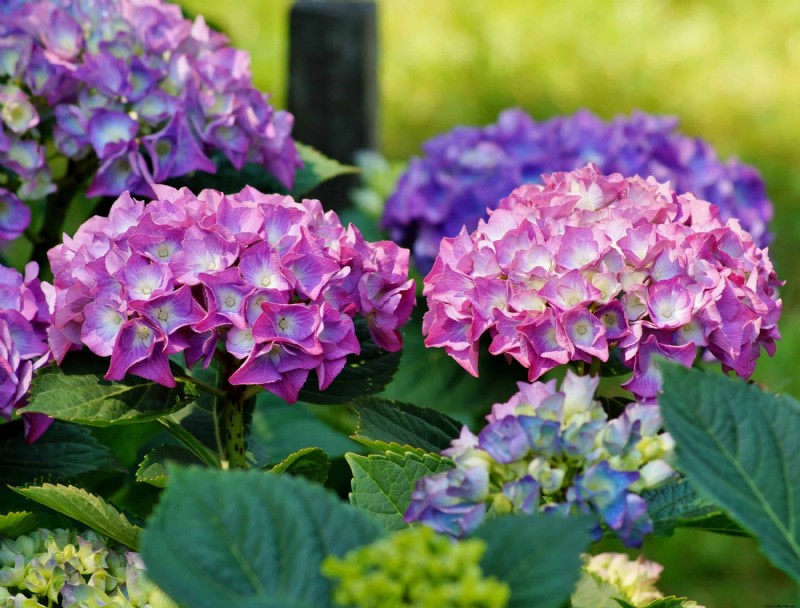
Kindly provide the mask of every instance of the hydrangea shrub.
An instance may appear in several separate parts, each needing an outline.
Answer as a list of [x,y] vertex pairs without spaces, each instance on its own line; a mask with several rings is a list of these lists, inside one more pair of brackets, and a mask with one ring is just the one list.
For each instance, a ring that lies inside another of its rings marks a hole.
[[249,55],[228,45],[226,37],[209,29],[201,16],[192,22],[183,18],[179,6],[156,0],[69,0],[64,2],[11,0],[0,5],[0,168],[4,179],[0,186],[0,239],[17,238],[28,225],[31,212],[21,200],[39,199],[55,190],[54,171],[63,174],[66,169],[53,165],[55,156],[71,162],[66,179],[91,176],[86,196],[118,196],[125,191],[152,196],[151,185],[195,171],[215,172],[211,154],[218,151],[239,170],[249,161],[263,166],[288,187],[300,162],[291,134],[293,116],[270,106],[267,97],[252,86]]
[[719,206],[721,219],[737,218],[759,246],[764,248],[770,241],[769,224],[773,215],[773,207],[766,194],[764,184],[757,169],[733,159],[723,162],[707,141],[680,134],[676,118],[649,115],[641,112],[605,121],[588,111],[537,122],[520,109],[510,109],[501,113],[496,123],[483,127],[458,127],[423,144],[424,157],[412,159],[386,204],[382,222],[395,241],[411,248],[415,263],[421,271],[427,272],[435,260],[441,238],[457,236],[463,225],[472,232],[481,218],[512,190],[526,183],[541,183],[541,175],[575,170],[591,162],[606,174],[617,173],[627,176],[655,177],[659,182],[668,182],[677,192],[690,192]]
[[721,221],[717,207],[690,194],[679,194],[652,178],[604,175],[594,164],[572,172],[544,176],[544,184],[522,186],[509,195],[474,232],[443,239],[438,256],[423,285],[428,307],[423,323],[426,346],[442,348],[472,375],[478,375],[477,358],[481,336],[489,335],[489,352],[516,360],[528,369],[531,382],[555,367],[569,363],[598,366],[613,357],[634,374],[623,386],[640,399],[653,400],[659,392],[660,376],[651,359],[655,354],[691,366],[701,349],[722,363],[723,369],[748,378],[763,347],[771,355],[780,336],[777,324],[782,305],[777,289],[780,285],[766,250],[761,250],[736,220]]

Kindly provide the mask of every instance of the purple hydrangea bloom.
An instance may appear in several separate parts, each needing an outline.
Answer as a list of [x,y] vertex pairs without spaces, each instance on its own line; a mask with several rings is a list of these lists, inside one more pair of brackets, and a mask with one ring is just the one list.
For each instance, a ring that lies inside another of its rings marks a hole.
[[232,196],[207,189],[198,194],[156,185],[157,199],[146,204],[125,193],[113,204],[108,218],[95,216],[48,254],[54,275],[54,321],[48,336],[56,360],[60,363],[69,350],[83,345],[100,357],[110,357],[107,379],[118,380],[131,373],[173,387],[175,382],[168,365],[168,356],[183,352],[190,367],[201,361],[207,367],[219,344],[233,369],[230,383],[259,385],[292,403],[313,370],[323,391],[343,369],[347,356],[361,351],[352,319],[363,316],[377,346],[393,352],[401,347],[400,327],[408,320],[415,301],[414,283],[408,279],[408,251],[390,242],[367,243],[354,226],[343,227],[334,212],[324,212],[319,201],[263,194],[249,187]]
[[501,113],[496,123],[485,127],[460,127],[430,140],[423,145],[424,157],[412,159],[395,192],[387,201],[382,224],[395,241],[411,248],[415,263],[423,273],[430,270],[443,237],[455,237],[464,225],[471,232],[488,209],[496,208],[499,201],[515,188],[526,183],[541,183],[541,174],[574,170],[592,161],[606,174],[618,172],[626,176],[653,176],[660,182],[669,182],[678,192],[690,192],[719,206],[721,219],[737,218],[761,248],[772,240],[768,228],[774,212],[757,169],[733,159],[724,164],[708,142],[678,133],[678,119],[635,112],[631,117],[620,116],[607,123],[587,110],[537,123],[521,109],[510,109]]
[[557,366],[572,362],[606,362],[615,348],[624,364],[635,373],[624,386],[640,399],[655,399],[662,380],[651,356],[658,355],[691,366],[701,348],[721,362],[724,369],[749,378],[762,348],[773,355],[782,305],[777,290],[779,283],[766,249],[759,249],[736,220],[720,221],[719,208],[688,194],[679,195],[653,178],[605,176],[593,164],[575,171],[544,176],[544,185],[526,185],[515,190],[470,234],[464,229],[456,238],[445,238],[424,287],[429,309],[422,322],[427,347],[441,347],[469,372],[477,377],[477,353],[482,334],[491,337],[489,352],[515,360],[527,368],[530,382]]
[[486,427],[476,436],[465,426],[460,435],[443,454],[454,461],[455,469],[423,478],[417,484],[405,517],[406,522],[421,522],[440,532],[456,536],[466,536],[479,527],[490,507],[497,513],[529,513],[537,510],[553,514],[588,513],[596,518],[598,535],[605,529],[611,530],[630,546],[639,546],[652,527],[644,500],[638,495],[642,490],[658,486],[673,476],[672,462],[674,443],[670,435],[661,431],[662,424],[658,406],[632,403],[619,418],[609,420],[601,404],[593,398],[600,378],[576,375],[568,370],[559,391],[555,381],[519,384],[519,391],[508,402],[494,405]]
[[[195,171],[215,172],[210,154],[220,152],[239,170],[247,162],[262,165],[287,187],[293,184],[295,169],[302,164],[291,136],[293,116],[273,109],[266,97],[252,86],[248,53],[229,47],[226,37],[209,29],[201,16],[192,22],[183,18],[179,7],[159,0],[33,0],[2,3],[0,26],[0,170],[10,178],[10,190],[22,199],[38,199],[53,191],[51,169],[44,156],[50,134],[58,152],[66,158],[93,164],[88,196],[118,196],[125,190],[152,197],[151,185]],[[18,223],[7,223],[0,214],[0,239],[15,231]]]
[[[25,407],[33,372],[47,363],[51,357],[47,342],[47,330],[51,317],[38,275],[38,266],[33,262],[26,266],[24,276],[15,270],[0,266],[0,416],[10,420],[16,408]],[[50,425],[52,420],[44,415],[32,413],[23,413],[26,441],[32,444]]]

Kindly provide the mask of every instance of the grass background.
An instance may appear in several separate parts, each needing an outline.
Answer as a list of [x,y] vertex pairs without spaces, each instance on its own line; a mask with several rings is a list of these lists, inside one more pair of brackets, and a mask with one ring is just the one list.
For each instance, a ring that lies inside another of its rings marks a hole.
[[[391,159],[403,159],[418,152],[421,141],[458,124],[484,124],[494,121],[500,109],[519,105],[540,120],[586,107],[606,118],[635,109],[679,116],[684,133],[708,139],[723,157],[734,155],[760,168],[775,206],[773,257],[780,277],[787,280],[781,328],[783,339],[774,358],[761,360],[755,378],[772,390],[800,396],[795,360],[800,351],[800,288],[796,279],[800,265],[800,76],[800,2],[737,0],[548,1],[536,0],[379,0],[382,152]],[[645,554],[664,563],[663,590],[686,595],[712,608],[758,608],[771,604],[799,604],[796,589],[763,559],[753,541],[684,530],[669,539],[654,539],[645,545]],[[182,0],[182,4],[192,13],[203,14],[229,34],[236,45],[251,52],[254,78],[260,89],[272,92],[275,105],[285,107],[289,0]]]

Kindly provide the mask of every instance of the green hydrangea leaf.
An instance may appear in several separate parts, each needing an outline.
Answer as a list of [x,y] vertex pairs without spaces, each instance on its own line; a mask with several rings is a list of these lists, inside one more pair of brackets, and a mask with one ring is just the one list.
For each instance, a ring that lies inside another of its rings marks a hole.
[[664,380],[664,392],[660,400],[666,428],[676,440],[678,465],[693,484],[759,540],[763,552],[776,566],[800,582],[800,403],[790,397],[772,395],[742,381],[663,362],[661,366]]
[[296,198],[302,197],[323,182],[340,175],[358,173],[357,167],[345,165],[324,155],[312,147],[295,141],[299,156],[303,162],[303,167],[297,169],[293,188],[289,190],[261,165],[250,162],[240,169],[235,168],[222,153],[213,154],[211,158],[218,170],[214,173],[197,172],[169,180],[169,184],[175,187],[187,186],[195,192],[206,188],[220,191],[227,194],[239,193],[245,186],[250,186],[262,192],[288,194]]
[[377,346],[372,340],[365,320],[360,318],[354,321],[356,335],[361,345],[361,354],[348,356],[346,366],[325,391],[319,391],[316,375],[312,372],[299,394],[299,400],[308,403],[320,405],[331,405],[346,404],[360,398],[381,392],[392,379],[400,364],[401,352],[388,352]]
[[137,549],[140,528],[132,524],[125,515],[121,513],[113,506],[101,498],[80,488],[58,484],[54,485],[49,483],[38,486],[32,486],[24,488],[13,488],[16,492],[33,501],[48,507],[88,526],[100,533],[113,539],[133,549]]
[[332,605],[330,583],[321,575],[320,564],[327,555],[342,555],[379,537],[382,529],[366,515],[348,505],[320,486],[297,477],[266,474],[260,471],[222,471],[209,469],[170,467],[170,481],[142,536],[142,552],[151,579],[179,604],[196,608],[225,608],[278,607],[328,608]]
[[81,426],[56,421],[34,445],[27,445],[21,435],[6,437],[6,431],[19,430],[0,426],[0,482],[14,484],[22,484],[46,477],[52,479],[68,479],[89,472],[100,470],[117,470],[121,467],[114,458],[109,447],[102,444],[94,437],[89,429]]
[[293,453],[288,456],[282,461],[270,469],[270,472],[279,474],[285,473],[304,477],[310,481],[322,484],[326,481],[330,464],[328,457],[325,451],[317,447],[308,447]]
[[20,535],[35,529],[38,527],[38,518],[36,514],[32,512],[22,511],[20,512],[13,512],[0,515],[0,536],[13,539]]
[[688,598],[680,598],[673,596],[665,598],[659,599],[647,604],[645,608],[682,608],[684,604]]
[[430,452],[438,452],[449,447],[452,440],[459,436],[462,424],[446,415],[432,409],[418,407],[414,405],[372,397],[360,400],[353,405],[359,419],[355,439],[363,438],[385,442],[412,446]]
[[413,490],[417,480],[425,476],[453,469],[453,462],[436,454],[427,453],[421,456],[417,453],[411,452],[400,454],[390,451],[382,455],[376,454],[365,456],[349,453],[345,457],[353,473],[350,498],[351,503],[367,512],[388,530],[399,530],[409,527],[403,520],[403,516],[410,503]]
[[681,477],[656,489],[643,491],[642,496],[647,502],[649,514],[654,525],[654,533],[661,535],[671,535],[676,527],[694,527],[725,534],[741,536],[747,534],[716,505],[704,496],[700,495],[687,479]]
[[102,379],[108,367],[107,361],[85,352],[70,354],[61,366],[49,366],[41,370],[32,382],[29,406],[22,411],[42,413],[55,418],[87,425],[104,426],[142,422],[155,419],[180,409],[196,398],[196,391],[187,383],[180,383],[174,388],[167,388],[155,382],[130,375],[120,382],[113,382]]
[[571,608],[618,608],[620,604],[618,600],[620,593],[618,589],[607,582],[603,581],[588,573],[583,572],[571,596]]
[[291,192],[294,197],[305,195],[324,182],[340,175],[358,173],[358,168],[346,165],[326,156],[311,146],[296,142],[298,152],[305,165],[297,171],[294,185]]
[[148,453],[140,464],[136,472],[136,481],[143,482],[158,487],[162,488],[166,486],[168,475],[166,463],[171,462],[182,464],[202,464],[202,461],[193,453],[189,450],[179,446],[163,445],[155,448]]
[[511,590],[511,597],[507,608],[560,608],[570,595],[577,581],[582,563],[581,556],[591,541],[590,529],[592,524],[585,518],[566,518],[538,513],[531,515],[517,514],[497,517],[486,522],[474,535],[486,541],[488,546],[481,563],[485,575],[494,576],[508,584]]
[[436,408],[437,410],[472,414],[496,403],[507,401],[517,390],[516,382],[526,380],[526,369],[520,365],[508,363],[504,358],[489,354],[487,349],[481,349],[479,357],[480,377],[474,377],[469,374],[441,348],[429,348],[425,346],[422,331],[422,315],[427,308],[424,298],[418,298],[417,305],[410,320],[403,328],[403,357],[399,368],[392,381],[380,395],[384,398]]

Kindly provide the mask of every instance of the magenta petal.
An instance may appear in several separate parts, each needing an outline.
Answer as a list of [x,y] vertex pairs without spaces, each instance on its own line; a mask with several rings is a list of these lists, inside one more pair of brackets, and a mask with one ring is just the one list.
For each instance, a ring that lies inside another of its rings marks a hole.
[[131,366],[150,357],[157,348],[163,349],[164,336],[161,330],[143,319],[136,318],[125,322],[120,331],[111,356],[111,363],[104,379],[111,380],[122,380]]
[[268,243],[263,242],[250,247],[241,257],[239,267],[245,281],[256,288],[283,291],[290,291],[290,284],[281,271],[282,265],[277,252],[270,247]]
[[318,354],[322,352],[322,348],[315,334],[320,323],[319,307],[314,305],[308,306],[301,304],[278,304],[266,302],[261,305],[263,313],[257,320],[253,326],[253,336],[260,342],[284,342],[302,347],[308,354]]
[[156,349],[148,358],[133,364],[127,371],[127,373],[151,380],[169,388],[176,387],[176,382],[169,366],[169,359],[164,351]]
[[226,346],[226,350],[235,357],[239,359],[243,359],[247,357],[252,353],[253,349],[256,345],[255,339],[253,337],[252,330],[248,329],[240,329],[233,327],[227,331]]
[[229,382],[233,385],[256,385],[269,383],[279,381],[282,375],[276,370],[276,364],[280,359],[282,349],[278,346],[275,347],[271,344],[267,344],[257,350],[253,351],[250,356],[241,367],[230,376]]
[[203,311],[192,295],[191,289],[187,284],[179,289],[144,302],[135,301],[130,303],[131,308],[138,311],[154,324],[160,326],[166,335],[170,335],[178,329],[198,322],[205,316]]
[[23,413],[22,417],[24,425],[25,443],[32,444],[38,440],[51,425],[54,420],[46,415],[37,413]]
[[281,380],[264,385],[264,389],[280,397],[290,404],[296,402],[298,399],[300,391],[307,380],[309,374],[309,370],[301,369],[287,371],[283,374]]
[[102,357],[106,357],[112,354],[117,337],[123,324],[126,320],[126,316],[120,310],[119,302],[106,299],[99,299],[89,304],[84,310],[85,320],[81,330],[81,339],[92,352]]
[[562,319],[565,332],[576,349],[582,351],[592,357],[596,357],[602,361],[607,361],[609,355],[605,329],[602,322],[586,308],[576,308],[565,312]]
[[636,357],[633,377],[621,386],[635,394],[637,398],[644,399],[655,398],[661,390],[662,384],[662,376],[657,364],[652,359],[653,355],[657,355],[679,363],[690,368],[696,358],[697,348],[693,343],[677,346],[660,344],[655,335],[650,335],[639,347]]

